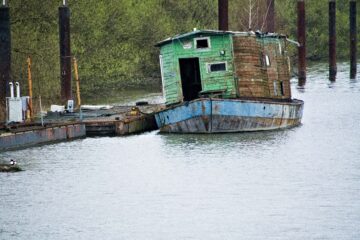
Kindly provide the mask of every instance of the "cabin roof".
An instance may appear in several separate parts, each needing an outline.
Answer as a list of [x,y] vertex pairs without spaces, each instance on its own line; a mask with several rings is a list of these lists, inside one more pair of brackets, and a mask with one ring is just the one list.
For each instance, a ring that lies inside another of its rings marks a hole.
[[231,32],[226,31],[208,30],[196,30],[191,32],[179,34],[174,36],[175,37],[170,37],[157,43],[155,46],[159,47],[175,40],[184,38],[201,34],[212,35],[220,35],[231,34]]
[[173,41],[176,40],[193,36],[202,34],[211,35],[227,35],[229,34],[237,36],[255,36],[259,37],[278,38],[286,38],[286,36],[284,35],[279,34],[275,33],[263,33],[258,31],[256,32],[251,31],[247,32],[226,31],[212,30],[194,30],[194,31],[186,33],[179,34],[174,36],[175,37],[170,37],[161,41],[156,44],[155,45],[155,46],[160,47]]

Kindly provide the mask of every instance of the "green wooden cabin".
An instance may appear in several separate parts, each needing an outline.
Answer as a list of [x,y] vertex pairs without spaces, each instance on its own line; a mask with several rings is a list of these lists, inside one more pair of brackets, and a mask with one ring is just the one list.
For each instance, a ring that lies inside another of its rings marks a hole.
[[203,97],[238,98],[265,98],[287,100],[291,98],[289,68],[289,59],[286,54],[286,48],[287,42],[285,36],[274,34],[256,34],[252,32],[230,32],[206,30],[195,30],[188,33],[175,36],[160,42],[155,46],[160,47],[160,64],[163,89],[163,94],[168,105]]

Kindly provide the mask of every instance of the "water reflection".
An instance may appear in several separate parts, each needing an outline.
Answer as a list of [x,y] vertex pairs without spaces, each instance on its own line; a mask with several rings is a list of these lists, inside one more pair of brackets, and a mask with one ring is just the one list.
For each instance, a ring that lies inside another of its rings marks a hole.
[[212,134],[161,134],[161,137],[166,145],[170,148],[181,148],[189,146],[208,149],[215,147],[215,151],[230,148],[236,147],[240,145],[260,147],[262,145],[276,143],[274,142],[280,141],[278,142],[286,141],[290,131],[284,130],[279,131],[259,132],[246,133]]

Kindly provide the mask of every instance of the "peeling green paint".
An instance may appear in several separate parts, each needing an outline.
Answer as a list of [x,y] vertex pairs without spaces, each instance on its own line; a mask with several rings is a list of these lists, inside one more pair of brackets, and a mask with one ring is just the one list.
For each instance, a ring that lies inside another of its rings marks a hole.
[[[168,43],[161,46],[160,54],[161,54],[163,64],[162,65],[164,90],[164,95],[166,100],[166,104],[172,104],[182,101],[183,97],[182,93],[179,60],[183,58],[199,58],[201,82],[202,86],[202,92],[223,90],[224,92],[222,96],[226,98],[236,97],[236,90],[233,67],[232,44],[232,38],[230,34],[214,35],[205,35],[199,34],[179,39],[175,39]],[[208,63],[218,63],[220,62],[226,62],[227,70],[219,72],[208,72]],[[210,40],[210,48],[202,49],[195,49],[195,38],[208,37]],[[221,54],[222,50],[224,54]]]
[[[238,79],[236,75],[236,70],[234,64],[233,36],[255,37],[249,33],[236,33],[230,32],[208,31],[204,31],[196,31],[176,36],[165,40],[157,44],[160,48],[160,53],[163,83],[163,92],[167,105],[182,102],[183,98],[179,59],[194,58],[198,58],[200,71],[201,85],[202,91],[199,93],[204,94],[214,92],[221,92],[221,98],[235,98],[239,96]],[[260,36],[256,35],[257,42],[264,46],[269,46],[268,51],[273,51],[269,55],[276,56],[281,55],[279,51],[285,50],[285,41],[276,36]],[[226,63],[226,70],[222,71],[210,72],[207,64]],[[196,49],[196,39],[208,39],[209,48]],[[274,45],[278,47],[269,47]]]

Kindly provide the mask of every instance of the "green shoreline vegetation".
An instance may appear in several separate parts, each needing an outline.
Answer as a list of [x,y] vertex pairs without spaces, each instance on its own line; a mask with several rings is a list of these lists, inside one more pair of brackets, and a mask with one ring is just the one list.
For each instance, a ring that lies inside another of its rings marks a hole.
[[[94,94],[107,94],[108,89],[118,89],[156,87],[160,90],[161,81],[158,60],[159,50],[153,45],[157,42],[179,33],[191,31],[194,27],[201,29],[217,29],[217,0],[192,1],[188,0],[109,0],[105,1],[93,0],[70,0],[69,5],[71,12],[71,46],[72,54],[78,59],[81,84],[81,91],[84,96],[90,96]],[[11,13],[12,53],[12,80],[21,82],[22,90],[25,96],[27,92],[26,67],[26,59],[29,54],[32,58],[32,65],[34,96],[41,95],[44,101],[58,101],[60,92],[58,26],[58,11],[61,1],[37,1],[11,0],[9,4]],[[306,1],[307,41],[307,58],[312,59],[323,60],[327,58],[328,28],[328,0],[318,0],[316,1]],[[291,39],[296,39],[296,1],[276,0],[276,24],[277,32],[289,35]],[[337,1],[337,34],[338,59],[346,59],[349,53],[349,9],[349,1]],[[229,29],[239,31],[247,30],[248,16],[245,10],[249,0],[229,0]],[[260,16],[266,7],[263,0],[258,0],[259,6],[253,10],[259,14],[255,15],[253,29],[261,28],[263,22]],[[295,47],[291,55],[297,54]]]

